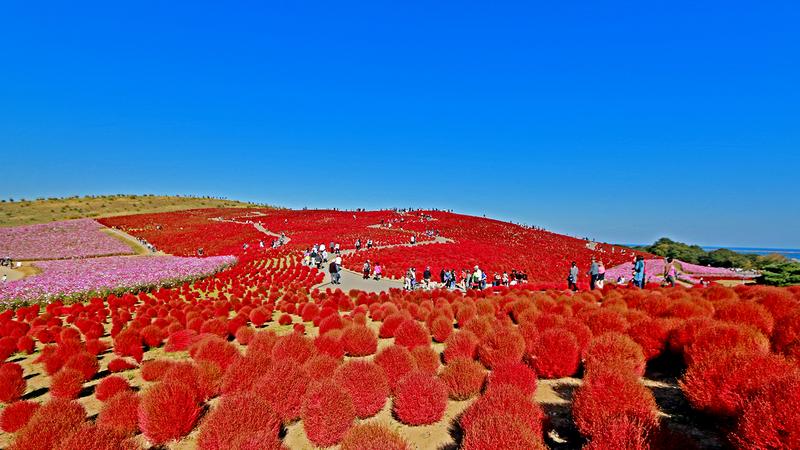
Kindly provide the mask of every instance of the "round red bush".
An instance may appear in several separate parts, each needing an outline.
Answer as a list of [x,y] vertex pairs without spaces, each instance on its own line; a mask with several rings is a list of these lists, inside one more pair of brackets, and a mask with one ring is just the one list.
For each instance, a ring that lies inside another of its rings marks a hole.
[[85,423],[80,425],[77,429],[60,442],[55,450],[106,450],[110,449],[123,450],[134,450],[140,447],[134,443],[126,440],[122,437],[106,429],[100,428],[90,423]]
[[800,402],[800,376],[791,376],[769,384],[745,406],[732,437],[735,447],[739,449],[793,449],[800,448],[800,410],[797,406]]
[[382,338],[388,338],[395,337],[396,331],[399,326],[407,319],[403,314],[399,313],[393,313],[384,318],[379,331],[379,336]]
[[129,362],[124,359],[120,358],[115,358],[109,362],[108,367],[108,371],[115,373],[121,372],[133,369],[137,367],[136,365]]
[[337,368],[333,377],[336,384],[349,394],[355,408],[357,417],[363,419],[374,416],[383,408],[390,393],[388,380],[382,368],[373,362],[352,360]]
[[248,345],[255,335],[256,331],[252,328],[246,325],[244,325],[239,327],[236,331],[235,335],[236,341],[242,345]]
[[566,330],[561,328],[554,328],[544,331],[541,335],[535,353],[534,366],[537,374],[542,377],[547,378],[558,378],[572,376],[577,372],[580,362],[580,348],[577,340],[573,334]]
[[23,369],[18,363],[2,363],[0,366],[0,402],[5,403],[12,403],[19,399],[25,392],[26,386],[26,382],[23,376]]
[[160,381],[167,370],[175,364],[175,360],[165,359],[146,360],[141,366],[140,375],[146,381],[151,382]]
[[490,388],[502,384],[510,384],[517,387],[524,393],[529,396],[533,396],[537,388],[537,379],[535,371],[523,363],[513,363],[500,366],[493,369],[488,378],[488,384]]
[[351,428],[344,437],[341,443],[341,450],[373,450],[377,449],[386,450],[413,450],[414,448],[399,434],[384,424],[380,423],[361,423]]
[[86,412],[81,403],[61,398],[53,398],[38,408],[26,425],[16,433],[14,442],[9,446],[9,450],[38,449],[55,449],[59,443],[80,427],[85,422]]
[[293,360],[279,360],[273,362],[266,374],[256,381],[253,390],[269,402],[273,409],[285,423],[300,419],[303,397],[311,380]]
[[431,323],[431,332],[435,341],[438,342],[445,342],[450,335],[451,335],[453,331],[453,327],[452,320],[444,316],[438,315]]
[[206,361],[217,365],[220,369],[223,372],[241,356],[237,348],[232,344],[216,336],[212,336],[206,338],[199,342],[190,350],[190,354],[195,361]]
[[240,448],[253,435],[262,434],[270,436],[276,439],[280,430],[281,422],[279,417],[271,408],[267,401],[252,392],[241,392],[231,395],[226,395],[222,397],[219,403],[203,421],[199,428],[198,447],[203,450],[221,450],[233,448]]
[[601,368],[606,366],[615,365],[627,371],[636,376],[643,376],[646,363],[644,354],[640,346],[628,336],[613,332],[609,332],[593,338],[588,348],[584,357],[584,364],[587,371],[591,371],[599,367]]
[[478,394],[482,389],[486,376],[486,371],[483,365],[474,360],[468,359],[458,358],[449,362],[442,371],[439,377],[447,387],[449,397],[455,400],[465,400]]
[[121,436],[132,436],[139,431],[138,422],[138,418],[139,396],[132,390],[127,390],[118,393],[105,402],[96,420],[98,427],[109,430]]
[[138,411],[139,427],[146,438],[153,444],[164,444],[172,440],[181,438],[189,434],[194,427],[202,411],[201,406],[193,390],[182,383],[171,381],[157,383],[145,391],[140,402]]
[[171,352],[187,351],[192,345],[196,343],[199,338],[198,333],[194,330],[187,329],[174,332],[170,334],[164,347],[164,351]]
[[334,373],[340,365],[340,360],[337,359],[327,354],[322,353],[311,357],[302,367],[303,372],[312,380],[320,380],[330,378],[334,376]]
[[265,323],[270,320],[271,316],[268,311],[263,308],[259,307],[254,309],[253,309],[249,315],[250,320],[253,324],[253,325],[257,327],[261,327]]
[[445,349],[443,353],[445,362],[446,363],[459,358],[472,359],[476,359],[479,340],[472,332],[464,330],[459,330],[450,335],[445,342]]
[[376,352],[378,343],[377,335],[370,329],[365,326],[356,325],[345,328],[342,333],[342,342],[347,355],[356,357],[372,355]]
[[448,389],[444,382],[437,378],[421,372],[412,372],[401,380],[396,389],[393,410],[401,422],[410,425],[423,425],[435,423],[442,419],[448,401]]
[[737,301],[728,303],[719,306],[715,314],[715,319],[749,326],[756,329],[768,337],[772,334],[774,326],[774,319],[768,310],[763,306],[755,302],[743,301]]
[[703,328],[698,332],[694,340],[685,348],[684,357],[688,365],[706,358],[714,358],[716,353],[729,353],[734,351],[759,353],[765,354],[769,352],[770,344],[766,337],[759,332],[747,326],[725,323],[717,323]]
[[524,339],[520,333],[515,329],[510,327],[502,327],[481,341],[478,350],[480,361],[489,368],[491,368],[501,365],[515,363],[521,361],[525,353],[526,347]]
[[317,337],[314,341],[315,348],[320,352],[331,356],[337,359],[341,359],[344,356],[345,352],[344,346],[342,342],[342,330],[331,330]]
[[65,363],[64,368],[77,370],[82,374],[85,380],[91,379],[99,370],[99,364],[96,356],[86,352],[81,352],[70,357]]
[[68,399],[68,400],[77,398],[82,389],[85,379],[82,373],[74,369],[68,369],[64,368],[51,378],[50,395],[55,398]]
[[481,417],[499,413],[505,413],[514,417],[536,436],[542,436],[542,422],[543,414],[540,407],[534,402],[532,398],[511,384],[500,384],[490,388],[461,415],[460,423],[465,432],[469,432],[476,420]]
[[388,379],[390,387],[394,391],[400,380],[412,371],[416,369],[416,361],[407,348],[395,345],[391,345],[380,352],[375,357],[374,362],[382,368]]
[[145,345],[151,348],[155,348],[160,346],[163,342],[165,337],[164,332],[162,329],[155,325],[149,325],[140,330],[140,334]]
[[5,407],[0,413],[0,430],[9,433],[13,433],[19,430],[25,426],[40,406],[39,402],[31,401],[17,401]]
[[673,446],[659,447],[655,442],[652,446],[648,438],[652,429],[649,425],[645,425],[640,423],[634,419],[627,416],[621,416],[609,420],[603,427],[599,428],[591,440],[584,448],[586,450],[600,450],[615,449],[638,450],[646,450],[662,448],[667,449],[679,448],[688,450],[693,447],[679,446],[680,447]]
[[292,319],[291,315],[287,314],[282,314],[279,318],[279,324],[284,326],[292,324]]
[[276,342],[272,350],[272,356],[275,361],[290,360],[301,365],[315,353],[315,347],[312,340],[296,333],[291,333],[279,337]]
[[325,447],[335,445],[341,441],[356,419],[356,411],[350,396],[336,385],[332,380],[324,380],[311,386],[303,399],[302,416],[304,430],[310,441],[316,445]]
[[474,421],[469,429],[465,434],[461,448],[465,450],[484,450],[493,449],[516,450],[543,450],[547,448],[544,444],[541,436],[535,435],[517,416],[500,411],[479,417]]
[[406,319],[398,327],[395,333],[395,344],[411,349],[417,346],[429,346],[431,342],[431,336],[422,324],[412,319]]
[[130,385],[126,379],[120,376],[115,375],[103,378],[95,387],[95,397],[100,401],[105,402],[118,393],[130,389]]

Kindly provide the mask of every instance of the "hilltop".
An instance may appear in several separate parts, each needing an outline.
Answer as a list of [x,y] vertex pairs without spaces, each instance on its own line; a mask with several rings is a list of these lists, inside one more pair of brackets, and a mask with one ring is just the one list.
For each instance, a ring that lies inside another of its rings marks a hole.
[[202,208],[244,208],[257,206],[262,207],[267,206],[258,204],[232,200],[208,197],[145,195],[120,195],[113,195],[55,198],[29,200],[19,199],[15,201],[0,199],[0,227],[26,225],[72,219],[84,218],[109,217],[133,214],[168,212]]

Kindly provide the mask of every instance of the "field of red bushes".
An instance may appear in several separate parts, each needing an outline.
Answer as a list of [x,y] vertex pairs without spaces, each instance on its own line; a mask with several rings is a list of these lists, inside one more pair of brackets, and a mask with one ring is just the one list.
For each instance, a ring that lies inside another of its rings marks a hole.
[[[338,448],[589,449],[800,448],[800,289],[757,286],[635,289],[608,287],[602,291],[569,292],[542,278],[539,283],[464,293],[445,290],[371,293],[316,289],[324,274],[300,264],[298,250],[310,240],[336,240],[335,233],[296,230],[311,226],[288,212],[275,211],[276,218],[252,217],[273,232],[285,231],[293,242],[282,249],[243,253],[240,247],[251,235],[225,231],[217,248],[200,230],[205,219],[228,214],[224,210],[192,213],[180,225],[176,214],[115,218],[116,225],[173,253],[201,243],[208,249],[235,249],[239,264],[191,284],[93,299],[87,303],[35,305],[0,312],[0,448],[21,449],[199,448],[203,449]],[[436,221],[406,221],[390,231],[367,227],[365,233],[421,233],[433,226],[456,243],[479,242],[479,233],[460,223],[462,216],[431,213]],[[486,229],[511,248],[530,248],[526,240],[503,232],[509,225],[487,220]],[[534,276],[536,266],[492,253],[480,265],[513,264]],[[361,233],[367,221],[393,219],[395,212],[366,217],[352,232]],[[578,252],[582,241],[561,237],[564,252]],[[407,254],[412,259],[443,244],[426,244]],[[550,251],[554,261],[580,258]],[[237,222],[214,222],[238,229]]]

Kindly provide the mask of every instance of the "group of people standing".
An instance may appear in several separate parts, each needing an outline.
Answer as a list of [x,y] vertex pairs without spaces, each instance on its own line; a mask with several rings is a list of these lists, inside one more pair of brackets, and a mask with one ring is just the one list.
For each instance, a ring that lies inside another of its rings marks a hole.
[[[590,289],[593,290],[596,288],[602,289],[604,287],[606,270],[602,260],[598,261],[592,256],[591,264],[589,269],[590,283]],[[568,283],[568,289],[574,291],[578,291],[578,280],[580,272],[576,261],[572,261],[567,279]]]

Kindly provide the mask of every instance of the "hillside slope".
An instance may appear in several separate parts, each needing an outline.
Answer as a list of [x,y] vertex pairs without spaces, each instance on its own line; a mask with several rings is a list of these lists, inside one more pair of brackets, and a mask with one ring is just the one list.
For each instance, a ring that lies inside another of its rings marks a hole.
[[138,195],[108,195],[102,196],[55,198],[20,201],[0,201],[0,227],[36,224],[69,219],[105,217],[135,214],[167,212],[201,208],[238,208],[258,206],[266,206],[226,199],[174,196]]

